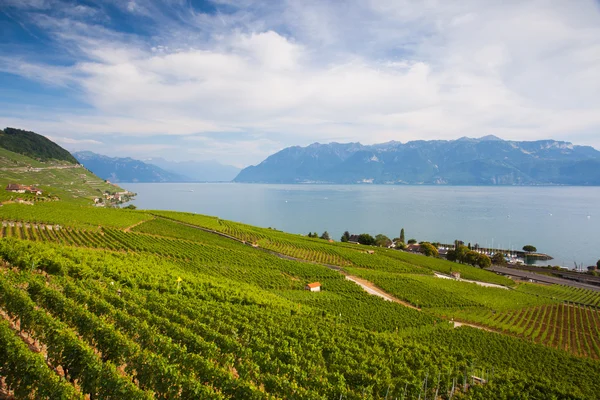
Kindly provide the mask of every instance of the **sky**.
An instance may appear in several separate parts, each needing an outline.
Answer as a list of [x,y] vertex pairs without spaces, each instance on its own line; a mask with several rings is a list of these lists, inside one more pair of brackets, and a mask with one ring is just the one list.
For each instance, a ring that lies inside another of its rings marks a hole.
[[479,137],[491,134],[510,140],[556,139],[600,148],[600,2],[596,0],[376,0],[269,0],[85,0],[0,0],[0,125],[35,131],[72,150],[89,150],[112,156],[129,156],[140,159],[160,156],[172,160],[215,160],[240,167],[255,164],[284,147],[321,142],[358,142],[369,144],[384,142]]

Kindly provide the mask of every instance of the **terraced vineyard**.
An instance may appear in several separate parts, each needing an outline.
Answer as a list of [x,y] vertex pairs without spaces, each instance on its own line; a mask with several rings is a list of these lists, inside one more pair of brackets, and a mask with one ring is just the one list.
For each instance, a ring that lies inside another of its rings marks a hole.
[[[456,319],[476,322],[482,325],[501,331],[517,335],[548,346],[561,349],[583,357],[600,358],[600,314],[597,309],[573,304],[559,303],[499,312],[486,311],[469,309],[449,312],[445,317],[451,316]],[[440,316],[445,311],[439,311]]]
[[557,299],[570,302],[597,307],[600,307],[600,292],[597,292],[585,289],[554,285],[551,286],[547,285],[533,284],[526,283],[519,285],[518,290],[522,292],[552,299]]
[[[581,381],[582,372],[600,377],[597,310],[563,303],[567,294],[591,304],[595,299],[587,293],[525,286],[512,291],[434,277],[433,272],[456,268],[488,281],[505,282],[498,276],[470,267],[384,249],[367,252],[363,246],[342,245],[196,215],[164,213],[170,220],[144,212],[125,212],[121,221],[117,209],[88,215],[83,208],[54,209],[45,216],[43,206],[28,214],[38,216],[33,220],[13,218],[2,223],[0,246],[0,313],[7,321],[0,324],[0,374],[3,384],[21,398],[142,398],[359,399],[412,398],[459,398],[540,397],[539,393],[555,398],[593,398],[600,390],[600,380]],[[338,271],[319,264],[329,264],[369,280],[395,296],[420,307],[422,312],[370,295]],[[468,328],[454,329],[444,318],[471,321],[510,334],[515,338]],[[307,282],[320,281],[322,293],[304,291]],[[236,237],[237,241],[185,224],[202,222],[201,228]],[[486,385],[475,386],[472,375],[486,376]],[[271,251],[306,261],[302,262],[275,255]],[[32,366],[27,370],[18,369],[22,362]],[[95,225],[103,217],[108,223]]]

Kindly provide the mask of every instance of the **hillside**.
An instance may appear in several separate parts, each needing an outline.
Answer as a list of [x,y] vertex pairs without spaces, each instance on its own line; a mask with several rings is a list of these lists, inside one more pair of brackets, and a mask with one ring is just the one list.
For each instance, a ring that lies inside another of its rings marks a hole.
[[[600,329],[599,292],[515,282],[478,268],[396,250],[329,242],[200,215],[165,211],[102,209],[55,202],[28,206],[14,204],[0,207],[2,224],[0,246],[0,307],[7,318],[0,322],[0,391],[14,390],[23,398],[105,398],[312,399],[333,399],[438,398],[477,399],[508,398],[555,398],[594,399],[600,391],[600,348],[596,333]],[[435,276],[459,271],[465,278],[513,287],[487,287]],[[347,278],[371,282],[377,292],[385,291],[392,302],[372,295]],[[310,282],[320,282],[321,292],[303,290]],[[495,331],[455,325],[454,320]],[[65,380],[55,372],[57,368],[65,373]]]
[[74,164],[78,163],[76,159],[66,150],[56,144],[45,137],[36,133],[19,129],[10,128],[6,128],[0,131],[0,147],[15,153],[24,155],[35,160],[44,161],[56,160]]
[[87,151],[83,151],[74,153],[75,158],[88,169],[101,178],[109,180],[112,182],[176,182],[189,181],[189,178],[183,176],[172,172],[166,171],[154,165],[130,158],[114,158]]
[[[0,203],[10,202],[19,199],[36,202],[53,200],[58,199],[63,202],[92,205],[94,198],[103,197],[104,192],[124,192],[125,190],[117,186],[107,183],[86,169],[78,163],[71,163],[54,159],[45,161],[38,161],[23,155],[0,148]],[[37,187],[43,191],[41,197],[29,194],[12,193],[5,190],[7,184],[18,184]]]
[[235,178],[236,182],[293,183],[328,183],[431,184],[454,185],[600,185],[600,152],[590,147],[574,145],[570,143],[547,140],[531,142],[504,141],[492,135],[477,139],[463,138],[451,141],[415,141],[404,144],[395,142],[366,146],[357,143],[341,144],[337,143],[323,144],[316,143],[306,147],[292,147],[284,149],[268,158],[258,165],[246,168]]

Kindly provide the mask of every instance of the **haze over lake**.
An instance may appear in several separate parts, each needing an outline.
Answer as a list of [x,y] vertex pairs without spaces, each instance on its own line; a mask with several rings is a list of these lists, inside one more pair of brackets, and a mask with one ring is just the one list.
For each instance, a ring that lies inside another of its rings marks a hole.
[[600,187],[490,187],[428,186],[348,185],[286,185],[214,183],[175,183],[153,184],[125,183],[120,186],[139,194],[132,204],[144,209],[160,209],[193,212],[264,227],[271,227],[292,233],[322,232],[327,230],[337,241],[345,229],[355,233],[385,234],[391,238],[398,237],[401,227],[406,229],[406,238],[450,243],[457,239],[488,247],[521,249],[525,244],[534,244],[538,250],[554,257],[552,261],[539,263],[573,267],[575,263],[593,266],[600,257],[600,239],[597,222],[600,217]]

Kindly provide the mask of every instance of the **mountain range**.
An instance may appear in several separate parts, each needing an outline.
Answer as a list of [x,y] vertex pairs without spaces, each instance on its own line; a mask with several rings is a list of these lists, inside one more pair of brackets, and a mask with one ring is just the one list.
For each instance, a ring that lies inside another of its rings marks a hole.
[[88,151],[81,151],[73,154],[78,161],[91,171],[100,177],[115,182],[204,182],[231,181],[238,173],[240,169],[213,161],[196,161],[174,162],[159,158],[153,158],[142,161],[130,158],[109,157]]
[[270,156],[258,165],[244,168],[235,179],[234,182],[275,183],[322,183],[345,184],[365,183],[388,184],[492,185],[600,185],[600,152],[589,146],[578,146],[568,142],[550,140],[530,141],[507,141],[491,135],[476,139],[465,137],[455,140],[412,141],[404,144],[396,141],[372,145],[362,145],[358,143],[346,143],[312,144],[306,147],[288,147]]
[[187,178],[171,172],[166,171],[156,166],[137,160],[130,158],[115,158],[97,154],[89,151],[80,151],[73,154],[78,161],[95,174],[103,179],[109,180],[112,182],[167,182],[186,181]]
[[179,162],[169,161],[162,158],[150,158],[143,161],[163,169],[186,177],[186,181],[195,182],[230,182],[237,176],[241,169],[230,165],[225,165],[213,160],[205,161],[201,160],[197,161],[185,161]]

